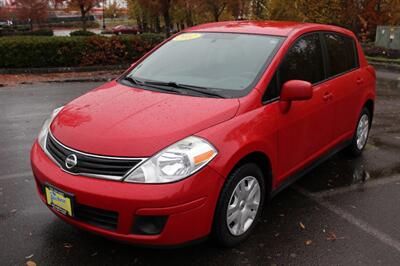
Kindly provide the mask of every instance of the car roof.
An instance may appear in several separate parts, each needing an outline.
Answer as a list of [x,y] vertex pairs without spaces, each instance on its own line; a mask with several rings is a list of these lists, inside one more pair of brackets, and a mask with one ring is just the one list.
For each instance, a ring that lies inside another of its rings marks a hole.
[[195,32],[222,32],[239,33],[260,34],[265,35],[284,36],[288,36],[296,34],[297,32],[320,31],[331,31],[340,32],[347,35],[353,35],[350,31],[340,27],[330,25],[311,23],[300,22],[284,21],[227,21],[223,22],[208,23],[196,26],[187,29],[184,31]]

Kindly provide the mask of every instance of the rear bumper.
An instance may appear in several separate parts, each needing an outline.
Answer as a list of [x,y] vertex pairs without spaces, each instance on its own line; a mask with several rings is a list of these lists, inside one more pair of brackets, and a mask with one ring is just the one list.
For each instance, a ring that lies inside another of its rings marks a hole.
[[[48,158],[36,141],[31,152],[31,163],[37,186],[39,195],[43,202],[46,203],[43,191],[43,184],[49,184],[63,191],[73,194],[76,206],[82,206],[109,211],[117,214],[116,228],[106,229],[81,220],[74,217],[67,217],[52,209],[55,214],[68,223],[89,231],[118,240],[138,244],[162,246],[167,245],[178,245],[205,237],[210,233],[216,204],[224,179],[210,167],[206,167],[194,175],[180,182],[159,185],[155,184],[133,184],[71,175],[63,171]],[[134,234],[132,230],[137,215],[144,216],[167,216],[167,220],[161,233],[156,235],[150,235]]]

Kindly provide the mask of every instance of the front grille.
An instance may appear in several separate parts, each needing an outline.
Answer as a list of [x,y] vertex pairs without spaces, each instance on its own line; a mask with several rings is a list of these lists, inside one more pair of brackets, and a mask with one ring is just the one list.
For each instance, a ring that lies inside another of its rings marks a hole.
[[[117,158],[92,155],[70,149],[64,146],[49,133],[47,137],[46,146],[47,151],[52,158],[65,170],[71,173],[91,176],[108,177],[116,177],[120,180],[129,171],[139,163],[143,160],[142,159],[124,158]],[[67,168],[65,163],[67,156],[72,154],[74,154],[77,158],[77,164],[71,168]]]
[[104,229],[109,230],[115,231],[117,229],[118,219],[118,213],[113,211],[105,210],[84,205],[76,204],[74,211],[74,217],[78,220]]

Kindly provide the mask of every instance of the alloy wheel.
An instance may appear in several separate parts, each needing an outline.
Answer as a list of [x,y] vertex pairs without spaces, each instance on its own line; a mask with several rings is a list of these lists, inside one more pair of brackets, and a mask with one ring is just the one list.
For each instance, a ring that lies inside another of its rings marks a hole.
[[257,214],[259,207],[260,203],[261,193],[260,186],[258,181],[255,177],[251,176],[247,176],[238,183],[231,196],[228,204],[226,220],[228,228],[231,234],[235,236],[239,236],[245,233],[250,227],[253,223]]
[[359,150],[362,150],[365,145],[367,141],[369,129],[369,118],[367,114],[363,114],[359,121],[357,128],[357,137],[356,141],[357,147]]

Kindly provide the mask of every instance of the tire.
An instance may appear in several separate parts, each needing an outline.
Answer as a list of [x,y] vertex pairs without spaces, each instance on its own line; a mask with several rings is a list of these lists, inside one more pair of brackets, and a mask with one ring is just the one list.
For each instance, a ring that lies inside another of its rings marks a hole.
[[[265,183],[262,171],[255,163],[246,163],[237,168],[234,172],[230,174],[221,192],[214,217],[213,228],[212,234],[217,243],[225,247],[232,247],[242,242],[249,237],[262,213],[265,196]],[[229,218],[228,222],[228,207],[231,207]],[[259,190],[255,189],[258,185]],[[256,206],[258,201],[258,208]],[[231,221],[230,225],[227,224]]]
[[[347,147],[346,151],[350,156],[357,157],[361,155],[367,143],[372,120],[371,121],[371,116],[370,111],[366,108],[364,107],[357,121],[357,122],[354,135],[349,146]],[[367,125],[364,124],[367,123]]]

